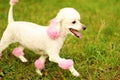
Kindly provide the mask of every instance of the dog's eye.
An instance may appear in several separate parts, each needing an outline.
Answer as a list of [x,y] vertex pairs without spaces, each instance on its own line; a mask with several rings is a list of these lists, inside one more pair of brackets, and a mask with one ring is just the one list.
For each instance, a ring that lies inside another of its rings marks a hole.
[[73,21],[72,24],[75,24],[76,22],[77,21]]

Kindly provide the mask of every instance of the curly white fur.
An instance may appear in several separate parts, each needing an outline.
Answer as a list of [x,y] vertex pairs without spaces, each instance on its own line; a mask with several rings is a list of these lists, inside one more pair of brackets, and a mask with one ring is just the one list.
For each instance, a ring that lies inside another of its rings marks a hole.
[[[10,5],[11,5],[10,8],[8,18],[8,25],[5,31],[4,32],[0,42],[0,52],[2,55],[2,51],[10,44],[16,42],[17,42],[21,45],[17,48],[22,48],[22,51],[25,48],[27,48],[35,52],[36,53],[41,55],[41,56],[39,60],[46,62],[45,61],[48,55],[50,61],[52,61],[59,64],[62,60],[66,60],[65,59],[60,57],[59,54],[59,52],[67,35],[71,33],[72,35],[72,32],[68,29],[75,29],[71,31],[74,31],[76,35],[77,35],[77,31],[76,33],[75,30],[85,29],[85,27],[79,22],[80,18],[80,16],[78,12],[75,9],[71,8],[65,8],[61,9],[55,18],[54,18],[57,23],[54,23],[55,25],[53,29],[55,30],[53,31],[57,31],[59,32],[59,36],[58,34],[57,37],[53,35],[53,39],[50,35],[49,37],[49,32],[46,31],[50,29],[48,28],[51,26],[43,26],[30,22],[18,21],[14,21],[13,16],[12,10],[14,5],[17,1],[15,0],[11,0]],[[79,76],[79,73],[75,70],[73,65],[71,65],[71,67],[69,69],[71,73],[75,76]],[[27,60],[24,56],[20,57],[20,58],[22,62],[26,62]],[[40,73],[41,70],[38,70],[37,68],[37,72]],[[42,51],[43,53],[40,52]]]

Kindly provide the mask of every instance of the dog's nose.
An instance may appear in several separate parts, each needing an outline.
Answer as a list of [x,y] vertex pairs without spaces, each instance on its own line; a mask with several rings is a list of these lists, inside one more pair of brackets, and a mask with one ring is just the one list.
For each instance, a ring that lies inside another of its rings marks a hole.
[[86,30],[86,26],[84,25],[82,25],[82,29],[85,30]]

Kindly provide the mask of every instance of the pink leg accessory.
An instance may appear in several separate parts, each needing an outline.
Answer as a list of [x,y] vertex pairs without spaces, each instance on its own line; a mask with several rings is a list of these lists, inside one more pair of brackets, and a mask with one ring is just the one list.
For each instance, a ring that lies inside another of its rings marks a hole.
[[61,61],[58,63],[58,66],[62,68],[63,69],[70,69],[74,63],[71,59],[65,60],[65,59]]
[[43,62],[39,59],[37,59],[34,64],[35,64],[35,67],[40,70],[42,70],[44,67],[44,62]]
[[15,48],[12,53],[15,57],[19,57],[24,55],[23,51],[21,49],[17,48]]

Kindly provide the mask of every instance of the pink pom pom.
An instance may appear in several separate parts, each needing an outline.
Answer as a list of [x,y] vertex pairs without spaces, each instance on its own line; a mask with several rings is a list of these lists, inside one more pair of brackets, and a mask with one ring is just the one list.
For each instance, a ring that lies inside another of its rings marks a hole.
[[42,70],[44,67],[44,62],[40,61],[40,59],[37,59],[34,64],[35,64],[36,68],[40,70]]
[[48,34],[50,38],[55,39],[57,39],[59,36],[59,32],[58,32],[53,28],[55,27],[49,27],[47,31]]
[[70,59],[66,60],[63,60],[59,62],[58,66],[62,68],[63,69],[68,69],[72,67],[70,66],[72,66],[74,62]]
[[51,20],[51,21],[47,31],[49,37],[53,39],[57,39],[59,37],[60,33],[58,29],[57,29],[59,26],[58,21],[57,23],[56,19],[55,19]]
[[10,4],[13,5],[14,5],[19,1],[17,0],[10,0]]
[[17,48],[15,48],[12,53],[13,55],[17,57],[22,56],[24,55],[23,51],[21,49]]

